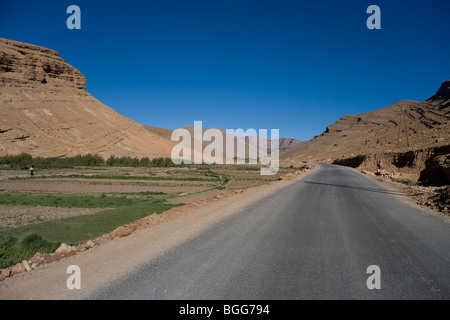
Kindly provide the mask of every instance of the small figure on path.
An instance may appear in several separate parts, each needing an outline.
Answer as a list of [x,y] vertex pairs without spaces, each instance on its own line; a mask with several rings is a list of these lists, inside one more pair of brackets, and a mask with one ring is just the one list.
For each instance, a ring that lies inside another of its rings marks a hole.
[[34,174],[34,166],[33,165],[29,167],[30,172],[30,176],[33,176]]

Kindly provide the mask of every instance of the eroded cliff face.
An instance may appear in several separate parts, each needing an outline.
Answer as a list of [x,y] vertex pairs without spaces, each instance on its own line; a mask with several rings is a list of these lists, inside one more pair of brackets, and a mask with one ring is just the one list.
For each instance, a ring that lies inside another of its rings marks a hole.
[[375,153],[345,158],[336,159],[333,163],[339,165],[357,168],[374,173],[379,172],[384,175],[388,176],[392,178],[397,178],[397,174],[404,174],[415,181],[427,185],[450,185],[450,145],[444,145],[446,146],[427,148],[413,151],[399,152]]
[[79,154],[95,153],[106,157],[110,155],[140,157],[152,157],[169,156],[174,143],[167,139],[146,130],[143,125],[119,114],[90,95],[85,88],[86,78],[75,68],[59,57],[56,51],[37,46],[0,38],[0,155],[13,154],[24,152],[37,156],[73,156]]
[[0,58],[0,86],[42,88],[44,83],[46,87],[71,87],[85,90],[86,78],[75,68],[71,66],[64,60],[59,57],[59,52],[34,45],[4,39],[0,39],[0,45],[1,49]]

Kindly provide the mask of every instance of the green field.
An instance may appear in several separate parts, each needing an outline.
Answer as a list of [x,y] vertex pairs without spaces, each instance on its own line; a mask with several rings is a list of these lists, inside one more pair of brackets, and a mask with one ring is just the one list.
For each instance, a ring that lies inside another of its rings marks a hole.
[[0,204],[5,205],[17,205],[40,206],[70,208],[106,208],[129,207],[151,201],[145,197],[135,197],[131,198],[124,194],[119,194],[119,196],[115,196],[103,194],[100,196],[91,196],[69,195],[39,194],[16,192],[1,193]]
[[[0,212],[0,220],[13,218],[19,221],[20,213],[25,211],[27,219],[25,224],[13,221],[13,224],[0,224],[0,268],[4,268],[30,258],[38,251],[42,253],[50,253],[55,251],[61,243],[76,245],[110,232],[121,226],[153,214],[161,214],[171,208],[184,205],[193,196],[208,197],[208,193],[226,189],[244,189],[277,180],[283,174],[293,172],[296,168],[280,168],[279,173],[273,176],[260,176],[260,167],[252,165],[194,165],[187,167],[166,168],[152,167],[127,167],[100,165],[96,164],[91,166],[63,168],[56,167],[41,167],[35,165],[36,176],[30,177],[26,169],[14,169],[9,166],[2,166],[0,172],[0,205],[10,213]],[[56,218],[41,217],[33,208],[44,209],[56,214]],[[72,215],[71,210],[90,210],[96,210],[85,214]],[[106,192],[113,182],[115,190]],[[59,190],[62,184],[66,186],[66,191]]]
[[[91,199],[91,205],[97,207],[108,204],[110,206],[115,204],[116,208],[103,211],[99,213],[41,222],[27,225],[15,228],[0,228],[0,268],[6,267],[30,258],[37,251],[44,253],[52,252],[57,249],[61,243],[75,245],[109,232],[118,227],[145,217],[154,213],[159,214],[173,207],[180,206],[180,204],[169,204],[163,199],[127,199],[117,198],[115,202],[105,202],[105,199],[101,197]],[[123,201],[136,200],[130,205],[124,205]],[[66,199],[62,202],[70,203],[71,199]],[[65,197],[55,197],[63,199]]]

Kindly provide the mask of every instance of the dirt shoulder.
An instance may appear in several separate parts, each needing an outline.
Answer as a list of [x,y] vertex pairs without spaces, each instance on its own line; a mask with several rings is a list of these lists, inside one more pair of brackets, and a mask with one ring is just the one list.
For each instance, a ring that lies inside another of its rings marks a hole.
[[[388,176],[378,176],[366,170],[356,169],[349,168],[365,175],[380,185],[389,190],[400,199],[427,213],[446,216],[450,218],[450,186],[423,186],[412,183],[403,183],[393,180]],[[402,181],[402,178],[397,180]]]
[[[63,248],[55,254],[44,256],[39,255],[34,257],[36,261],[43,258],[47,260],[33,270],[15,275],[0,282],[0,299],[83,299],[91,297],[94,292],[114,281],[121,279],[143,264],[163,255],[176,246],[187,241],[215,224],[228,218],[240,212],[246,207],[273,193],[298,181],[308,174],[316,170],[318,166],[311,170],[283,176],[282,180],[244,190],[228,190],[209,198],[192,202],[183,207],[173,208],[160,215],[152,215],[125,226],[118,228],[112,232],[75,248]],[[81,273],[81,290],[68,290],[66,282],[70,275],[65,272],[70,265],[76,265],[80,267]],[[34,260],[27,262],[32,264]]]

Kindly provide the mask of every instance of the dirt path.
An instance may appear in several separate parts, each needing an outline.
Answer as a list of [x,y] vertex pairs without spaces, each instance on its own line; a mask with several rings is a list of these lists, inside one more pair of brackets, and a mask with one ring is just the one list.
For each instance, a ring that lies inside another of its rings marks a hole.
[[145,192],[156,192],[173,193],[180,192],[193,193],[203,191],[216,185],[212,182],[188,182],[172,181],[166,182],[154,181],[146,182],[140,181],[136,182],[124,181],[120,182],[108,181],[70,181],[48,180],[21,180],[19,181],[0,181],[0,190],[19,191],[46,191],[59,192],[82,193],[93,193],[128,192],[132,193]]
[[[242,209],[295,182],[308,174],[303,173],[286,180],[278,181],[270,184],[251,188],[240,193],[197,206],[195,203],[166,221],[155,226],[137,231],[128,236],[106,242],[101,245],[67,258],[22,274],[7,279],[0,283],[0,299],[83,299],[88,298],[98,289],[106,286],[114,280],[120,280],[123,276],[132,272],[141,265],[157,257],[164,255],[167,251],[192,238],[213,225],[237,213]],[[69,265],[76,265],[80,267],[81,273],[81,290],[69,290],[65,284],[69,276],[66,272]]]

